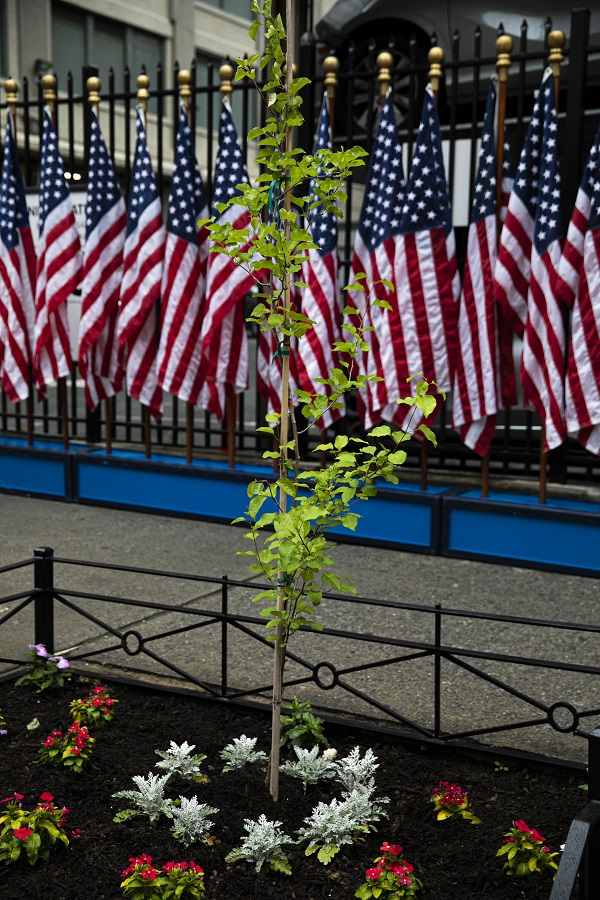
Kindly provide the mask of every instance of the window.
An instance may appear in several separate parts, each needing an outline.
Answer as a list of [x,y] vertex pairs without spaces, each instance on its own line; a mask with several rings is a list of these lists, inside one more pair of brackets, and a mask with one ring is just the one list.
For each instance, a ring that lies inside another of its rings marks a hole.
[[213,6],[222,10],[239,16],[245,19],[252,19],[253,15],[250,8],[250,0],[201,0],[208,5]]
[[[52,20],[53,64],[60,88],[65,89],[68,70],[73,73],[75,91],[80,89],[83,65],[98,65],[103,89],[107,91],[109,68],[113,68],[115,79],[115,90],[120,93],[124,88],[124,66],[129,65],[131,73],[131,89],[135,91],[135,80],[143,64],[151,80],[150,89],[154,88],[153,77],[158,63],[163,61],[163,39],[154,34],[59,3],[54,3]],[[149,106],[150,111],[153,104],[152,100]]]

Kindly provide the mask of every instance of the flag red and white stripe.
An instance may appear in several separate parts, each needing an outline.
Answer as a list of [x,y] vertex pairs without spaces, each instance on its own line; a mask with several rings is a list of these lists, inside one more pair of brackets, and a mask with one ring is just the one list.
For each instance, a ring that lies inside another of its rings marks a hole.
[[198,229],[197,222],[208,215],[203,183],[194,153],[191,129],[185,107],[181,103],[175,162],[170,193],[165,258],[162,287],[161,333],[158,354],[158,380],[162,388],[182,400],[196,405],[200,400],[204,373],[201,367],[200,336],[204,309],[208,252],[208,233],[205,227]]
[[[320,428],[327,428],[344,414],[345,404],[342,397],[331,406],[331,387],[316,380],[329,378],[332,369],[340,365],[333,343],[341,341],[338,274],[339,260],[337,244],[337,218],[331,213],[325,213],[322,206],[313,208],[305,225],[318,249],[305,250],[306,260],[302,263],[301,280],[308,286],[300,290],[300,312],[314,323],[299,342],[297,357],[299,386],[303,391],[328,398],[328,403],[318,421]],[[319,121],[315,153],[332,147],[332,141],[327,94],[325,94]],[[315,203],[314,185],[311,185],[311,197]]]
[[120,310],[117,325],[119,360],[125,370],[128,395],[142,402],[157,419],[162,413],[162,393],[157,381],[157,309],[161,289],[165,244],[165,234],[158,191],[152,168],[146,140],[144,113],[137,109],[136,146],[127,214],[127,230],[124,248],[123,275],[120,298]]
[[26,201],[18,163],[14,138],[14,120],[9,110],[7,119],[2,178],[0,193],[0,342],[3,346],[0,367],[2,389],[12,403],[28,398],[31,373],[35,310],[34,291],[36,268],[36,256],[28,217]]
[[496,415],[506,397],[514,404],[516,399],[514,370],[509,336],[502,320],[497,321],[493,276],[497,255],[496,174],[496,154],[494,132],[496,89],[492,81],[489,88],[469,231],[458,324],[459,334],[459,346],[453,396],[453,426],[459,430],[463,443],[482,457],[489,452],[496,427]]
[[558,271],[557,294],[573,309],[565,388],[565,415],[567,431],[592,453],[600,456],[600,183],[598,179],[600,167],[600,129],[596,135],[578,193]]
[[84,251],[81,316],[79,334],[79,369],[85,384],[86,401],[90,409],[95,409],[100,401],[114,396],[122,387],[123,373],[118,361],[116,327],[123,269],[123,254],[126,226],[126,211],[120,188],[100,128],[96,111],[92,114],[86,214],[86,239]]
[[[246,390],[248,382],[248,350],[243,303],[244,298],[256,283],[255,277],[226,253],[209,253],[206,288],[206,301],[201,332],[201,364],[206,373],[199,403],[220,418],[224,417],[226,397]],[[236,193],[237,185],[249,181],[228,100],[224,98],[219,127],[219,148],[215,167],[213,213],[220,223],[230,223],[235,230],[248,229],[248,247],[251,240],[250,216],[246,209],[237,205],[230,206],[220,215],[215,204],[228,202]]]
[[46,385],[70,373],[72,367],[67,309],[67,299],[80,284],[82,273],[82,252],[71,199],[64,175],[64,168],[58,149],[58,142],[49,108],[45,108],[40,170],[39,235],[35,298],[34,355],[33,363],[35,384],[42,393]]

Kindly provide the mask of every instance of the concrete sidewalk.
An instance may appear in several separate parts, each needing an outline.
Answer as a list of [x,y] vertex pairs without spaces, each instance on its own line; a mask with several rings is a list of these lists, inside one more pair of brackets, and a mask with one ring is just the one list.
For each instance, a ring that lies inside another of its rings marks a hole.
[[[36,546],[51,546],[58,557],[144,567],[248,581],[248,589],[232,590],[230,611],[254,616],[259,612],[250,602],[253,577],[247,572],[248,558],[234,555],[246,547],[240,529],[224,525],[0,494],[0,515],[4,524],[0,553],[0,566],[29,558]],[[598,624],[600,580],[340,543],[333,552],[338,570],[354,579],[359,595],[456,609]],[[215,585],[56,565],[56,587],[167,603],[174,611],[148,614],[129,607],[91,599],[85,610],[115,628],[137,628],[145,637],[182,627],[181,608],[220,609],[220,588]],[[395,665],[392,648],[366,642],[327,641],[320,635],[298,635],[291,649],[314,664],[325,660],[346,669],[371,663],[373,668],[344,676],[351,688],[394,706],[414,719],[426,721],[432,712],[432,662],[430,658]],[[518,657],[548,658],[595,666],[600,655],[600,638],[563,631],[488,623],[459,616],[445,621],[441,642],[446,646],[492,650]],[[454,664],[442,662],[443,728],[455,729],[541,716],[536,710]],[[323,604],[322,621],[329,627],[420,641],[433,640],[432,615],[329,601]],[[600,707],[597,679],[584,675],[486,663],[485,667],[473,659],[472,664],[547,703],[566,701],[581,709]],[[220,659],[201,629],[161,640],[160,651],[200,678],[218,682]],[[485,740],[570,759],[586,759],[586,742],[546,726],[533,730],[513,730]],[[229,650],[231,685],[244,689],[245,684],[269,684],[271,656],[253,638],[232,629]],[[99,652],[116,642],[93,622],[61,606],[54,621],[58,650]],[[0,631],[0,657],[20,658],[33,633],[32,612],[30,608],[9,621]],[[336,689],[324,693],[311,684],[298,687],[298,695],[337,709],[373,715],[357,694]],[[31,587],[33,574],[30,568],[0,575],[0,598]],[[112,664],[137,666],[141,659],[118,651],[105,656]],[[286,676],[304,678],[306,669],[290,663]],[[584,729],[592,728],[597,722],[592,717],[581,722]],[[14,603],[0,601],[2,616]]]

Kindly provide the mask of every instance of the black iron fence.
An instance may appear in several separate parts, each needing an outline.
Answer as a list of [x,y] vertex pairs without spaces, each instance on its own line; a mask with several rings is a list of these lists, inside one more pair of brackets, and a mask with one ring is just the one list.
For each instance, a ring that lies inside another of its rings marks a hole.
[[[357,58],[351,46],[337,75],[330,61],[323,66],[326,48],[317,47],[309,34],[301,40],[298,69],[313,79],[305,98],[306,123],[298,135],[302,147],[312,146],[316,117],[326,78],[337,80],[334,119],[334,143],[347,146],[357,143],[371,149],[379,104],[382,69],[381,49],[391,53],[389,77],[394,94],[399,130],[405,150],[405,167],[412,154],[429,65],[417,40],[409,41],[409,53],[399,53],[393,36],[387,48],[373,46],[367,58]],[[445,61],[440,106],[447,172],[454,213],[459,261],[463,258],[488,75],[495,69],[496,58],[482,55],[481,34],[476,32],[466,56],[461,56],[467,36],[453,35],[450,60]],[[86,88],[87,77],[98,73],[103,83],[100,121],[125,194],[128,190],[133,156],[133,114],[137,99],[136,75],[125,68],[122,90],[116,91],[116,73],[87,66],[80,76],[73,73],[57,86],[56,121],[62,152],[73,190],[84,190],[90,109]],[[563,53],[565,60],[560,92],[561,156],[563,171],[563,221],[567,224],[587,152],[600,117],[597,93],[600,80],[600,47],[589,46],[589,12],[576,9]],[[516,408],[501,412],[491,454],[491,474],[538,477],[540,424],[535,413]],[[150,75],[149,142],[161,195],[166,199],[171,173],[178,103],[177,64],[168,77],[160,65]],[[219,71],[211,62],[191,62],[191,122],[196,134],[196,150],[210,199],[216,153],[218,108],[221,86]],[[512,57],[508,83],[507,136],[515,155],[520,151],[537,87],[547,60],[547,51],[531,50],[525,22]],[[31,86],[24,78],[16,107],[18,138],[25,182],[35,207],[43,97],[41,81]],[[451,400],[444,407],[437,424],[438,448],[430,451],[430,469],[446,474],[454,472],[479,473],[481,461],[462,444],[451,426]],[[600,482],[600,460],[571,439],[550,454],[550,481],[580,483]],[[91,416],[86,410],[76,364],[70,376],[67,403],[71,439],[101,442],[105,433],[104,410]],[[237,400],[235,441],[237,451],[259,452],[264,447],[254,431],[264,411],[251,364],[251,387]],[[112,400],[113,440],[136,445],[144,442],[144,416],[139,404],[123,394]],[[339,231],[342,279],[347,284],[358,215],[364,187],[364,173],[359,173],[348,183],[348,209]],[[185,448],[186,405],[167,395],[164,418],[151,431],[154,447]],[[253,86],[240,81],[232,86],[234,116],[251,170],[254,149],[246,144],[245,134],[260,119],[260,106]],[[47,400],[34,402],[35,435],[58,439],[63,431],[60,393],[51,389]],[[194,446],[201,452],[221,450],[226,439],[223,423],[197,409],[193,423]],[[0,391],[0,431],[11,434],[26,432],[26,415],[22,405],[12,406]],[[354,434],[361,428],[352,408],[340,427]],[[252,361],[255,357],[257,335],[249,325]],[[411,450],[407,465],[418,468],[419,453]]]

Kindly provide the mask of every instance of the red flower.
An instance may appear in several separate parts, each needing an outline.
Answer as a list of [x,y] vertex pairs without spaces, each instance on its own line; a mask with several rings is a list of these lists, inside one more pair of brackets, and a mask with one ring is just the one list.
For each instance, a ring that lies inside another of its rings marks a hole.
[[380,868],[373,868],[366,871],[366,877],[373,881],[377,881],[383,870]]
[[45,792],[40,795],[40,799],[45,802],[51,802],[54,798],[54,796],[48,792]]
[[25,842],[27,838],[32,832],[32,829],[25,827],[21,827],[23,828],[13,829],[13,833],[14,837]]

